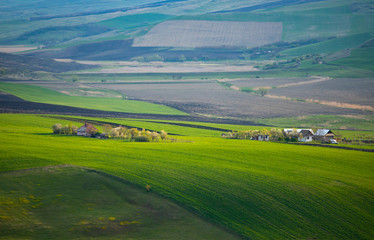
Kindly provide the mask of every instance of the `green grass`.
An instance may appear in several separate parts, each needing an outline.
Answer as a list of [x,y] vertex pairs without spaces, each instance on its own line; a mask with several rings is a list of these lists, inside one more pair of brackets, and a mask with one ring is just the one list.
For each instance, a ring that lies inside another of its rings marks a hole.
[[228,239],[239,239],[200,219],[174,203],[152,193],[146,191],[146,187],[137,187],[118,178],[95,171],[69,166],[57,166],[55,167],[39,168],[23,171],[15,171],[0,173],[0,216],[1,238],[16,239],[69,239],[73,238],[86,239],[111,239],[115,238],[152,239],[210,239],[217,239],[221,237]]
[[352,12],[351,7],[353,1],[349,0],[345,1],[330,0],[316,3],[301,4],[294,6],[288,6],[270,10],[242,13],[233,13],[213,14],[186,16],[179,17],[176,19],[197,20],[234,21],[254,21],[283,22],[283,41],[294,41],[304,39],[326,37],[364,33],[373,30],[374,20],[370,13],[366,13],[356,14]]
[[0,91],[7,92],[28,101],[52,104],[61,105],[91,109],[99,110],[123,112],[137,113],[160,114],[185,115],[185,113],[169,107],[145,102],[128,100],[116,98],[107,98],[85,97],[70,96],[51,90],[37,86],[6,83],[0,83]]
[[272,143],[223,139],[210,137],[183,137],[194,142],[161,143],[140,143],[51,135],[50,126],[57,120],[39,116],[2,114],[0,118],[0,171],[7,171],[48,165],[69,164],[92,168],[120,177],[140,186],[151,185],[154,192],[161,194],[196,212],[213,222],[222,224],[251,239],[370,239],[374,237],[374,181],[373,176],[374,170],[373,153]]
[[332,63],[341,65],[349,67],[353,67],[368,70],[374,71],[374,63],[373,65],[374,59],[374,47],[366,47],[368,48],[363,48],[353,49],[351,53],[351,56],[334,61],[330,62]]
[[280,53],[285,54],[291,56],[298,56],[317,53],[322,54],[328,54],[340,51],[349,48],[354,48],[359,46],[366,41],[373,37],[370,33],[361,33],[363,34],[358,34],[342,37],[313,44],[308,45],[287,50]]
[[103,21],[98,23],[98,24],[103,25],[110,28],[118,29],[123,31],[130,30],[136,28],[148,27],[155,24],[166,20],[172,17],[169,15],[153,13],[144,13],[146,14],[128,15],[119,17]]

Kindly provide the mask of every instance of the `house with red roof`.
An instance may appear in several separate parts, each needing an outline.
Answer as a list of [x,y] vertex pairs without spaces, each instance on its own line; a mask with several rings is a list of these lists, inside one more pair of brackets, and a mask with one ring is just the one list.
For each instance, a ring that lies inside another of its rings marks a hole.
[[98,132],[98,131],[93,125],[89,123],[85,123],[84,125],[79,128],[78,128],[77,132],[77,136],[85,136],[90,137]]

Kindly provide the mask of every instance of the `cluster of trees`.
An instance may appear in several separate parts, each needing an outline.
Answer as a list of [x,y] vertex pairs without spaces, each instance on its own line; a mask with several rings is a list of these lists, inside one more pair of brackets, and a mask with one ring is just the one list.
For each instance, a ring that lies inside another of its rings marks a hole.
[[106,123],[103,127],[104,133],[109,137],[115,139],[120,139],[138,142],[155,142],[164,141],[168,139],[168,133],[163,130],[162,129],[160,133],[147,130],[143,129],[140,131],[136,128],[130,128],[130,129],[123,127],[119,126],[121,127],[114,128],[111,126],[107,124]]
[[266,64],[263,68],[263,70],[280,69],[296,68],[300,65],[302,61],[307,60],[312,60],[312,64],[318,64],[324,61],[321,55],[319,54],[307,54],[305,55],[301,55],[303,56],[293,58],[286,61],[273,62],[272,64]]
[[268,89],[266,88],[260,88],[256,90],[252,89],[254,88],[247,87],[243,87],[242,86],[241,91],[249,93],[252,93],[256,95],[263,96],[267,94],[268,94]]
[[76,135],[78,127],[74,125],[71,124],[73,123],[69,123],[68,125],[63,126],[62,124],[58,123],[52,126],[53,133],[55,134],[72,135]]
[[270,140],[273,141],[283,141],[285,137],[282,130],[280,129],[275,128],[268,130],[269,129],[255,130],[235,131],[234,131],[222,134],[224,135],[222,136],[226,138],[239,139],[247,139],[249,140],[254,139],[260,135],[269,135]]
[[321,42],[326,40],[330,40],[335,38],[337,37],[331,37],[329,38],[316,38],[291,42],[279,42],[259,47],[252,48],[244,50],[244,53],[239,57],[242,59],[258,59],[256,58],[272,59],[284,57],[279,53],[285,50],[294,48],[307,45],[316,43]]
[[157,54],[152,54],[154,55],[143,56],[139,56],[131,58],[132,61],[145,62],[162,61],[164,61],[164,58],[161,56]]

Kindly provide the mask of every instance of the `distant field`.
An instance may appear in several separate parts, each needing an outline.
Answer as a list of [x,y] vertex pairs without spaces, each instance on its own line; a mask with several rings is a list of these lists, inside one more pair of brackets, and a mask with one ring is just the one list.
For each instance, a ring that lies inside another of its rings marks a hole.
[[365,130],[374,131],[374,116],[358,115],[339,116],[323,115],[316,115],[314,116],[302,116],[295,118],[284,118],[262,119],[258,119],[257,122],[273,126],[286,127],[297,127],[320,128],[343,129],[350,129]]
[[364,48],[360,48],[352,50],[351,55],[351,56],[334,61],[332,61],[332,63],[341,65],[345,66],[354,67],[362,69],[374,71],[374,64],[373,66],[374,58],[374,47],[366,47]]
[[303,39],[348,35],[368,32],[374,29],[374,20],[369,11],[355,12],[351,6],[353,2],[349,0],[342,1],[338,0],[330,0],[328,1],[320,1],[313,3],[300,4],[293,6],[289,6],[264,10],[266,11],[248,12],[223,13],[185,16],[178,17],[179,20],[197,20],[220,21],[247,21],[270,22],[283,22],[283,32],[282,41],[295,41]]
[[[220,63],[187,62],[183,63],[179,62],[153,62],[145,63],[133,61],[134,62],[130,62],[120,61],[122,62],[104,63],[103,65],[104,67],[96,70],[80,71],[79,74],[83,74],[87,73],[91,74],[96,73],[102,74],[109,73],[125,73],[129,74],[134,73],[167,73],[171,74],[188,73],[218,73],[218,74],[222,72],[226,73],[231,72],[243,72],[258,71],[258,69],[254,68],[253,65],[240,64]],[[95,62],[87,61],[89,64],[96,64]],[[78,62],[85,63],[86,61],[80,61]]]
[[[152,186],[152,191],[168,198],[195,212],[212,222],[226,226],[250,239],[290,239],[295,238],[342,239],[371,239],[374,235],[372,228],[374,222],[373,181],[372,177],[374,169],[371,153],[304,146],[235,140],[207,137],[182,137],[189,142],[167,143],[138,143],[52,135],[50,127],[57,120],[38,116],[1,114],[0,159],[0,172],[42,166],[51,166],[63,164],[72,164],[91,168],[120,177],[143,188],[148,184]],[[54,213],[74,211],[74,215],[69,214],[68,225],[81,224],[88,227],[94,223],[92,219],[102,216],[108,220],[103,222],[108,228],[118,221],[138,221],[129,214],[124,214],[122,207],[105,207],[112,195],[116,200],[110,206],[124,206],[124,196],[116,195],[126,190],[116,183],[93,173],[72,186],[69,193],[62,190],[70,184],[66,184],[85,175],[69,175],[73,179],[66,179],[63,175],[41,175],[39,185],[28,188],[33,179],[32,172],[26,177],[19,175],[18,180],[13,180],[4,173],[0,175],[8,178],[2,185],[1,191],[5,191],[6,197],[18,200],[23,209],[30,204],[35,204],[30,194],[44,204],[34,209],[26,209],[37,214],[28,216],[30,220],[52,207]],[[84,193],[89,194],[90,189],[102,192],[110,191],[105,203],[95,202],[100,198],[76,198],[80,186],[85,186]],[[62,219],[53,215],[50,231],[60,224]],[[67,183],[46,191],[57,181],[48,181],[52,176],[61,180],[56,183]],[[80,207],[80,211],[75,211],[73,207],[85,202],[97,205]],[[148,212],[151,219],[153,211],[142,208],[141,217]],[[67,205],[49,205],[49,200],[57,203],[64,200]],[[92,185],[93,182],[109,183],[104,187]],[[161,236],[162,230],[151,232],[156,236]],[[158,228],[159,224],[153,224],[151,228]],[[81,185],[87,181],[92,184]],[[58,121],[64,124],[70,121]],[[92,208],[88,216],[87,209]]]
[[127,100],[115,98],[106,98],[84,97],[69,96],[52,90],[36,86],[18,84],[0,83],[0,90],[14,95],[29,101],[46,103],[76,107],[100,110],[109,111],[128,112],[139,113],[183,115],[186,114],[170,107],[144,102]]
[[98,24],[103,25],[110,28],[118,29],[124,31],[129,30],[134,28],[147,27],[172,17],[172,16],[168,15],[153,13],[144,13],[146,14],[127,15],[103,21]]
[[269,90],[269,94],[280,96],[285,96],[297,99],[312,100],[317,100],[340,103],[346,103],[374,107],[373,98],[374,100],[374,79],[331,79],[331,80],[309,84],[301,85],[296,85],[288,87],[271,89]]
[[135,47],[188,47],[192,48],[211,47],[253,47],[260,46],[280,41],[282,34],[282,22],[240,22],[218,21],[198,21],[180,20],[176,21],[167,21],[159,24],[150,30],[145,36],[135,39],[133,45]]
[[[147,82],[147,84],[129,83],[85,84],[88,86],[98,89],[106,89],[119,91],[130,98],[139,99],[152,102],[159,103],[176,108],[188,113],[215,116],[222,116],[240,118],[266,118],[275,117],[298,116],[302,113],[305,114],[326,114],[330,115],[343,114],[362,114],[361,110],[338,108],[334,106],[327,106],[299,101],[291,101],[279,99],[272,99],[242,92],[223,87],[219,83],[211,81],[193,81],[189,82],[177,81],[172,82]],[[336,93],[336,97],[344,97]],[[294,93],[291,88],[290,93]],[[308,87],[313,85],[304,85]],[[345,98],[340,102],[344,102]]]
[[33,50],[37,48],[33,46],[15,45],[0,45],[0,52],[9,53],[23,52],[24,51]]
[[344,37],[340,37],[336,39],[329,40],[318,43],[291,49],[281,52],[283,54],[294,56],[298,56],[308,54],[312,54],[316,53],[323,54],[328,54],[350,48],[354,48],[358,47],[366,41],[372,38],[372,35],[369,33],[360,34],[352,35]]

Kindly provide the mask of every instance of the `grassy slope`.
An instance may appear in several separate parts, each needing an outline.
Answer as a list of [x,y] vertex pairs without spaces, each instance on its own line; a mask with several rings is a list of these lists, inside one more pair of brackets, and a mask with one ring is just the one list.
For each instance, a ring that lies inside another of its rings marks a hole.
[[179,17],[178,19],[207,20],[230,21],[274,21],[283,22],[283,41],[292,41],[311,38],[337,36],[364,33],[374,29],[373,25],[374,20],[369,13],[361,14],[352,14],[350,5],[357,1],[347,0],[342,1],[334,0],[290,6],[270,10],[245,13],[232,13],[186,16]]
[[288,239],[292,238],[347,239],[373,239],[374,207],[374,187],[372,153],[350,151],[249,141],[240,141],[211,138],[192,137],[193,143],[128,143],[117,141],[58,136],[49,135],[49,126],[57,120],[34,116],[0,115],[2,133],[0,139],[1,148],[0,167],[2,171],[58,164],[71,164],[99,169],[140,185],[150,184],[155,191],[171,198],[198,212],[213,221],[224,224],[253,239]]
[[359,46],[363,43],[368,40],[372,37],[370,33],[363,33],[361,34],[357,34],[330,40],[325,41],[300,47],[291,49],[281,52],[283,54],[294,56],[299,56],[307,54],[311,54],[315,53],[326,54],[332,53],[343,50],[349,48],[354,48]]
[[360,48],[352,50],[351,55],[351,56],[341,59],[334,61],[332,61],[332,63],[350,67],[354,67],[362,69],[374,71],[374,64],[373,66],[374,58],[374,47],[368,47],[366,48]]
[[129,30],[136,28],[147,27],[154,24],[164,21],[172,16],[162,14],[152,13],[144,13],[146,14],[128,15],[124,16],[107,20],[98,23],[101,25],[103,25],[110,28],[117,29],[124,31]]
[[62,167],[43,168],[21,171],[0,173],[0,225],[2,237],[10,239],[73,239],[77,238],[82,239],[112,239],[116,238],[153,239],[217,239],[221,237],[228,239],[237,239],[229,234],[203,221],[179,206],[152,193],[147,192],[145,187],[139,188],[111,176],[107,176],[98,172],[67,166]]
[[92,109],[110,111],[126,112],[139,113],[160,114],[183,115],[184,113],[175,109],[161,105],[138,101],[126,100],[115,98],[106,98],[84,97],[69,96],[52,90],[36,86],[16,84],[6,83],[0,83],[0,91],[7,92],[29,101],[53,104]]

